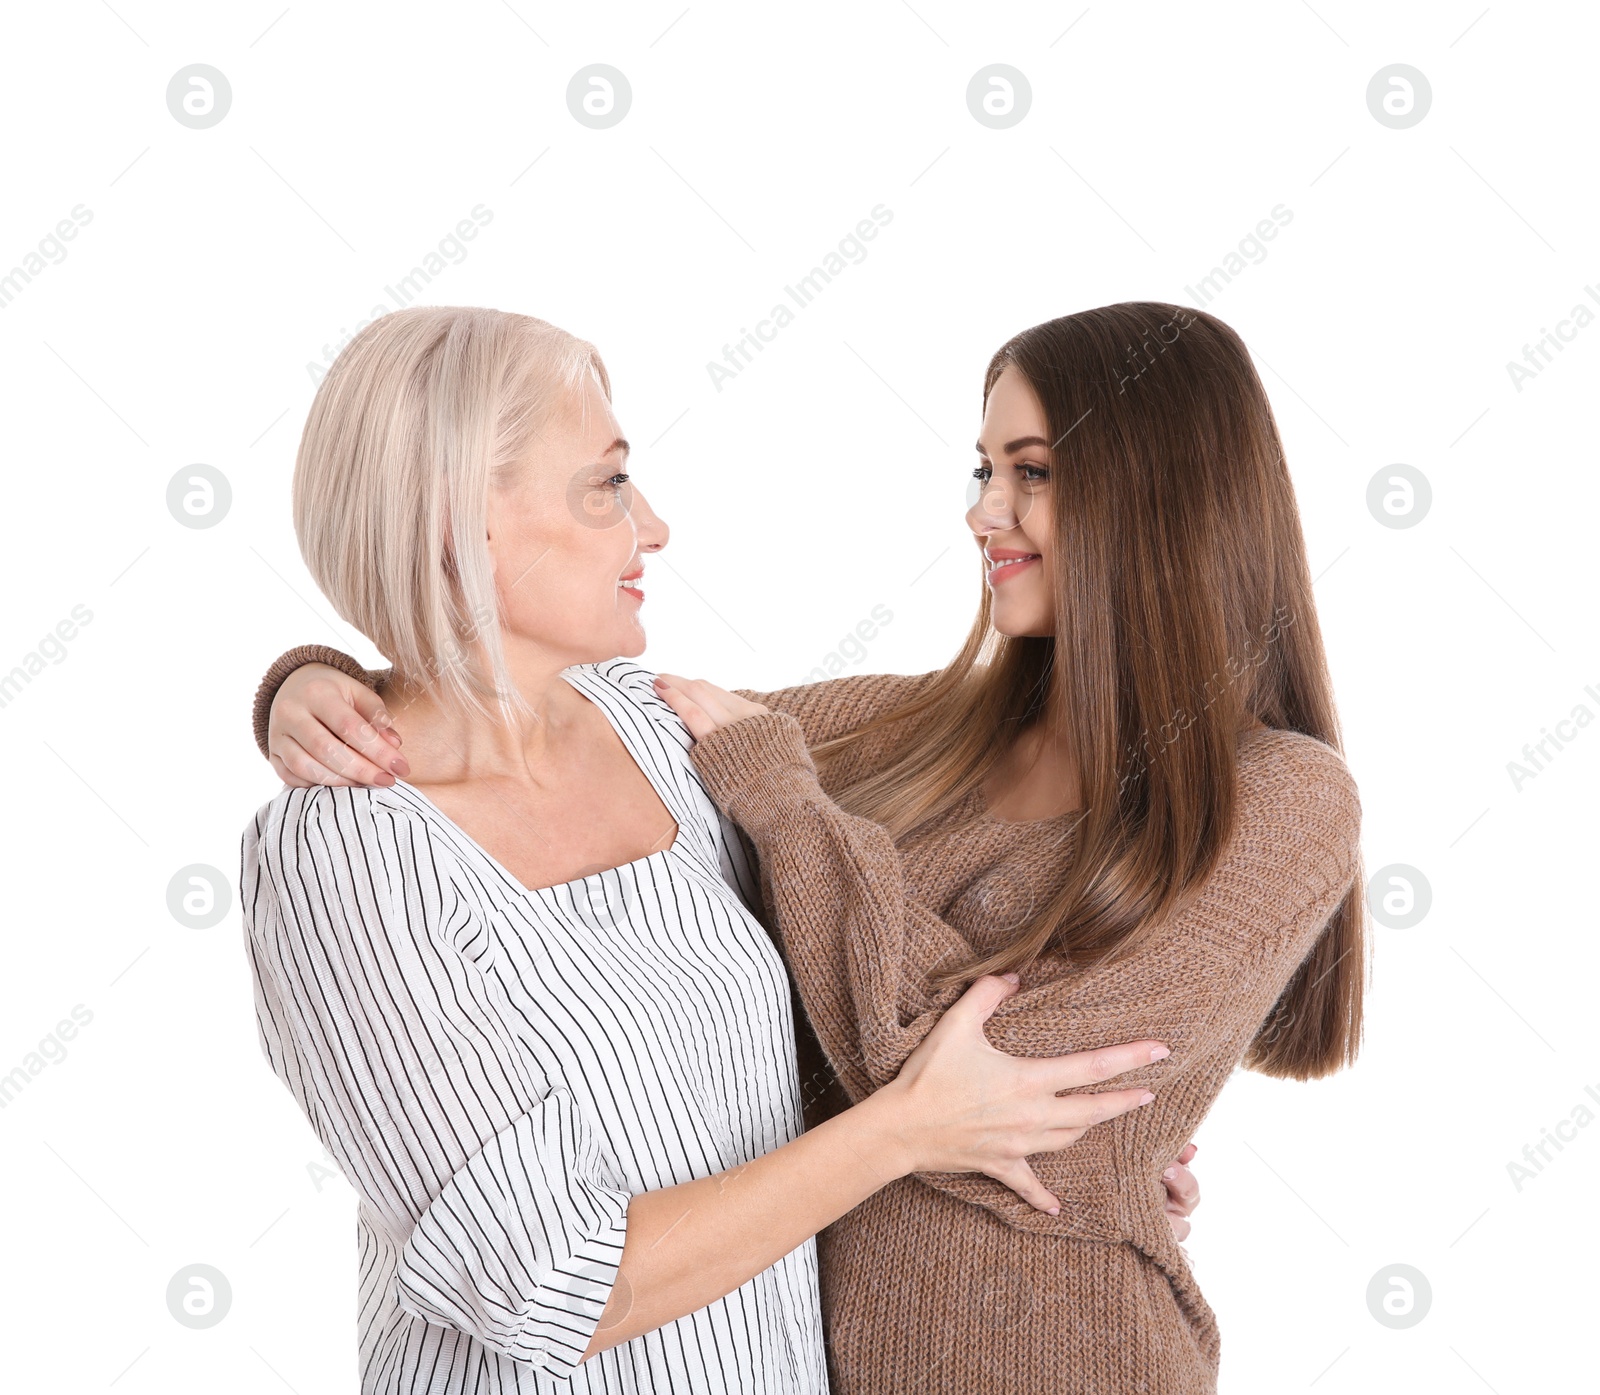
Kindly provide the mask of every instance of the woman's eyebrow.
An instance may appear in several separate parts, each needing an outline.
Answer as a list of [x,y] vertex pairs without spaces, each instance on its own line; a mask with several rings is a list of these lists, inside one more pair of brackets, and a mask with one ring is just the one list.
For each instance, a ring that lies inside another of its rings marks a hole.
[[[1012,454],[1026,447],[1036,445],[1050,448],[1050,443],[1040,436],[1028,436],[1006,443],[1003,449],[1003,454]],[[976,451],[985,458],[988,458],[980,438],[975,444]]]
[[610,454],[620,449],[622,452],[627,453],[631,452],[631,447],[628,441],[619,437],[612,442],[605,450],[601,452],[602,456]]

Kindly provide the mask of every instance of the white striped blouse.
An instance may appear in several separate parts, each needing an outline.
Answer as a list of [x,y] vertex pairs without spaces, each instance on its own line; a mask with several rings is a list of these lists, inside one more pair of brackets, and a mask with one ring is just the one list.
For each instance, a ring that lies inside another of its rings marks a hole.
[[457,1392],[750,1392],[814,1395],[827,1390],[813,1239],[721,1300],[579,1364],[617,1277],[631,1195],[733,1168],[789,1141],[802,1130],[789,981],[777,950],[747,908],[760,894],[737,836],[705,792],[686,753],[692,738],[651,687],[651,672],[624,659],[566,669],[562,677],[599,706],[679,824],[672,847],[560,886],[529,891],[414,787],[286,789],[259,812],[243,839],[241,901],[262,1049],[357,1192],[361,1395],[447,1395]]

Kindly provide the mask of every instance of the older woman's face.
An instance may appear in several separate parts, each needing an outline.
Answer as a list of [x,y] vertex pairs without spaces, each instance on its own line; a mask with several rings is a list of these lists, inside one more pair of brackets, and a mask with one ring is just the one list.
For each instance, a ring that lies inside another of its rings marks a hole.
[[641,654],[646,644],[641,618],[644,558],[667,544],[668,530],[627,477],[628,446],[608,399],[592,375],[587,374],[546,427],[529,460],[517,475],[491,490],[488,513],[489,542],[505,624],[503,638],[509,662],[522,655],[561,667]]

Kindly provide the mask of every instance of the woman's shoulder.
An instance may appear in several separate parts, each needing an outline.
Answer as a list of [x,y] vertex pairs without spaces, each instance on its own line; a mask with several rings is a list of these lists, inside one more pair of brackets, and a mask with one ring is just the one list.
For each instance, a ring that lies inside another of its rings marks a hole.
[[437,823],[435,812],[417,792],[401,784],[388,787],[286,787],[258,810],[244,836],[245,856],[264,865],[291,868],[306,860],[335,859],[348,863],[365,858],[377,833],[404,838],[412,848],[432,845]]
[[1247,732],[1239,739],[1238,758],[1241,822],[1258,828],[1303,833],[1331,848],[1353,853],[1359,836],[1362,811],[1358,786],[1343,753],[1327,742],[1302,732],[1266,727]]

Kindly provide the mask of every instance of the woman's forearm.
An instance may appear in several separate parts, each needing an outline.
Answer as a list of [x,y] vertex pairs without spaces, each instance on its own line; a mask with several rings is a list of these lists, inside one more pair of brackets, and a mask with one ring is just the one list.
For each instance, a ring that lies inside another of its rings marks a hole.
[[1094,1126],[1154,1102],[1153,1092],[1136,1087],[1067,1095],[1067,1091],[1124,1078],[1167,1053],[1164,1044],[1147,1039],[1050,1060],[1016,1059],[990,1047],[982,1026],[1017,985],[992,975],[980,979],[945,1013],[894,1078],[846,1111],[746,1165],[628,1200],[622,1258],[587,1355],[653,1330],[731,1292],[890,1182],[915,1172],[983,1173],[1036,1209],[1059,1215],[1062,1200],[1041,1186],[1027,1159],[1072,1145]]
[[628,1205],[626,1239],[618,1277],[584,1358],[678,1319],[733,1291],[885,1185],[913,1170],[913,1161],[898,1135],[890,1095],[874,1096],[748,1164],[707,1177],[634,1196]]
[[[1070,1203],[1059,1217],[1043,1216],[981,1176],[921,1177],[945,1194],[982,1205],[1018,1228],[1099,1240],[1124,1238],[1134,1231],[1130,1207],[1144,1208],[1160,1193],[1159,1173],[1197,1126],[1350,886],[1359,856],[1359,794],[1338,753],[1314,741],[1283,734],[1241,766],[1238,821],[1223,855],[1197,896],[1133,952],[1113,961],[1039,972],[987,1024],[991,1044],[1017,1056],[1079,1051],[1137,1034],[1167,1042],[1172,1056],[1147,1077],[1153,1089],[1183,1083],[1151,1114],[1118,1122],[1075,1147],[1037,1161],[1040,1179]],[[810,1019],[852,1099],[891,1077],[936,1019],[952,989],[936,987],[936,970],[973,952],[959,929],[909,893],[896,844],[886,828],[840,809],[820,787],[800,733],[783,713],[765,713],[734,720],[699,738],[692,755],[709,793],[746,830],[761,860],[763,889]]]

